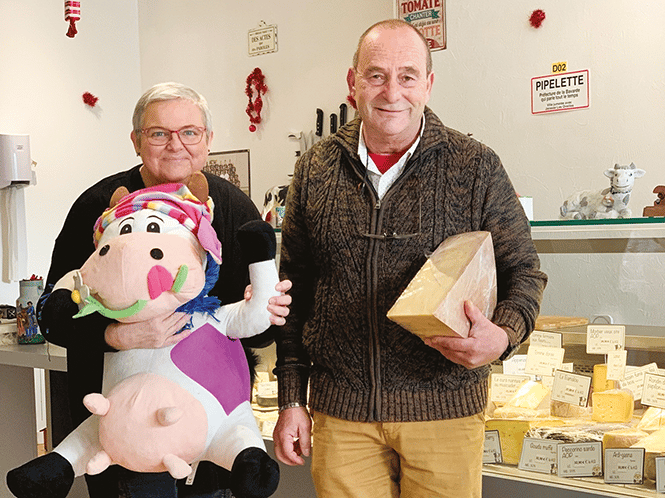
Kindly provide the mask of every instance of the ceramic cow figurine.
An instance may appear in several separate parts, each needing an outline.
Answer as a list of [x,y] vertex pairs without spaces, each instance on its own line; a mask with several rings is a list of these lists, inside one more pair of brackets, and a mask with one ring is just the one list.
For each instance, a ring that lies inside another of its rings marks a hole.
[[159,185],[129,194],[126,190],[114,193],[111,205],[97,221],[94,237],[97,250],[81,268],[63,277],[46,304],[68,309],[75,300],[73,311],[79,316],[96,312],[123,322],[139,322],[182,310],[191,314],[191,334],[175,345],[154,349],[134,349],[106,354],[103,393],[90,393],[83,402],[95,416],[89,417],[50,453],[11,471],[6,478],[11,491],[19,498],[65,498],[76,475],[100,473],[114,463],[138,472],[170,472],[176,479],[190,475],[193,462],[208,460],[230,471],[231,490],[237,498],[267,497],[275,491],[279,477],[278,464],[268,456],[250,405],[251,388],[248,362],[239,339],[263,332],[270,325],[267,304],[278,280],[274,259],[275,245],[273,229],[261,220],[244,225],[237,236],[248,259],[253,292],[251,300],[223,306],[206,292],[216,283],[222,248],[211,225],[212,202],[208,197],[206,178],[200,175],[189,188],[180,184]]
[[610,187],[601,191],[590,190],[578,192],[564,201],[560,209],[561,218],[566,219],[627,218],[632,217],[632,212],[628,205],[635,180],[643,176],[645,171],[636,167],[634,162],[627,166],[616,164],[613,169],[604,170],[604,175],[610,179]]

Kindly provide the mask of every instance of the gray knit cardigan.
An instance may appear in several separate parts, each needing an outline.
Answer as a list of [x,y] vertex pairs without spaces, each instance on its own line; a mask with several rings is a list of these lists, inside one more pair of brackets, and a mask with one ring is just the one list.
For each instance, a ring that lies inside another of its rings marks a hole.
[[547,278],[539,269],[539,260],[531,238],[529,225],[513,187],[497,155],[491,149],[461,133],[444,126],[431,110],[425,109],[426,124],[421,141],[399,177],[379,202],[357,153],[360,119],[355,119],[305,153],[297,163],[287,198],[287,207],[282,229],[280,276],[293,281],[291,314],[277,333],[277,367],[280,407],[295,401],[305,405],[309,380],[309,408],[335,417],[355,421],[424,421],[463,417],[482,412],[487,400],[488,365],[472,370],[451,362],[412,334],[386,318],[386,313],[431,253],[447,237],[467,231],[488,230],[493,237],[498,283],[498,304],[491,321],[509,329],[510,345],[502,357],[506,358],[533,330]]

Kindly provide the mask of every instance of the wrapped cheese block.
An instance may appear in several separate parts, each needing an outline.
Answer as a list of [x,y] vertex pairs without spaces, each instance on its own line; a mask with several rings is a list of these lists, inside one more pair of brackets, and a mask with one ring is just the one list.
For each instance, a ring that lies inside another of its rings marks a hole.
[[637,426],[638,429],[650,433],[654,432],[661,429],[665,429],[665,410],[654,407],[648,407],[642,416]]
[[592,385],[593,392],[600,392],[617,388],[617,382],[612,380],[607,380],[607,364],[597,364],[593,366]]
[[593,407],[592,416],[593,420],[599,422],[627,422],[631,420],[633,416],[634,400],[632,392],[628,390],[613,389],[605,391],[592,393],[592,403]]
[[624,424],[595,424],[587,420],[574,420],[569,422],[557,425],[553,425],[541,424],[530,429],[526,435],[527,437],[557,440],[566,443],[597,442],[601,442],[605,434],[611,431],[622,430],[628,427]]
[[530,419],[546,417],[550,415],[549,405],[550,399],[550,389],[538,382],[531,380],[524,380],[517,388],[509,400],[502,406],[496,408],[492,414],[494,418],[509,418]]
[[602,442],[603,452],[607,448],[629,448],[647,436],[649,434],[636,428],[626,428],[606,432],[603,436]]
[[477,306],[487,318],[491,318],[497,301],[496,272],[492,241],[490,232],[477,231],[455,235],[444,240],[432,254],[415,276],[387,314],[387,317],[421,338],[442,335],[467,337],[470,326],[464,310],[464,301],[469,300]]
[[645,448],[644,476],[655,481],[656,479],[656,471],[655,458],[661,456],[665,456],[665,429],[661,429],[654,432],[631,446],[632,447]]

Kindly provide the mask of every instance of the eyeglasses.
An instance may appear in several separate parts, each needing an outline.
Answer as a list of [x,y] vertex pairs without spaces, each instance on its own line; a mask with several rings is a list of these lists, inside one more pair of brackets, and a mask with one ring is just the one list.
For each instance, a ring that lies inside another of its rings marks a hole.
[[170,130],[159,127],[152,127],[140,130],[141,133],[146,136],[148,143],[152,145],[166,145],[171,139],[174,132],[178,137],[183,145],[195,145],[200,143],[204,134],[207,131],[205,127],[188,126],[177,130]]

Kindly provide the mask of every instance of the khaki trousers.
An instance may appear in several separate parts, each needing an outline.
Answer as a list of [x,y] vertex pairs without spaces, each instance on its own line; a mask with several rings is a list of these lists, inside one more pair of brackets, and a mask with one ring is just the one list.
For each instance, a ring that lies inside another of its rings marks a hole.
[[313,418],[312,476],[318,498],[480,498],[482,489],[482,462],[484,439],[484,418],[482,413],[466,418],[426,422],[378,423],[349,422],[315,412]]

